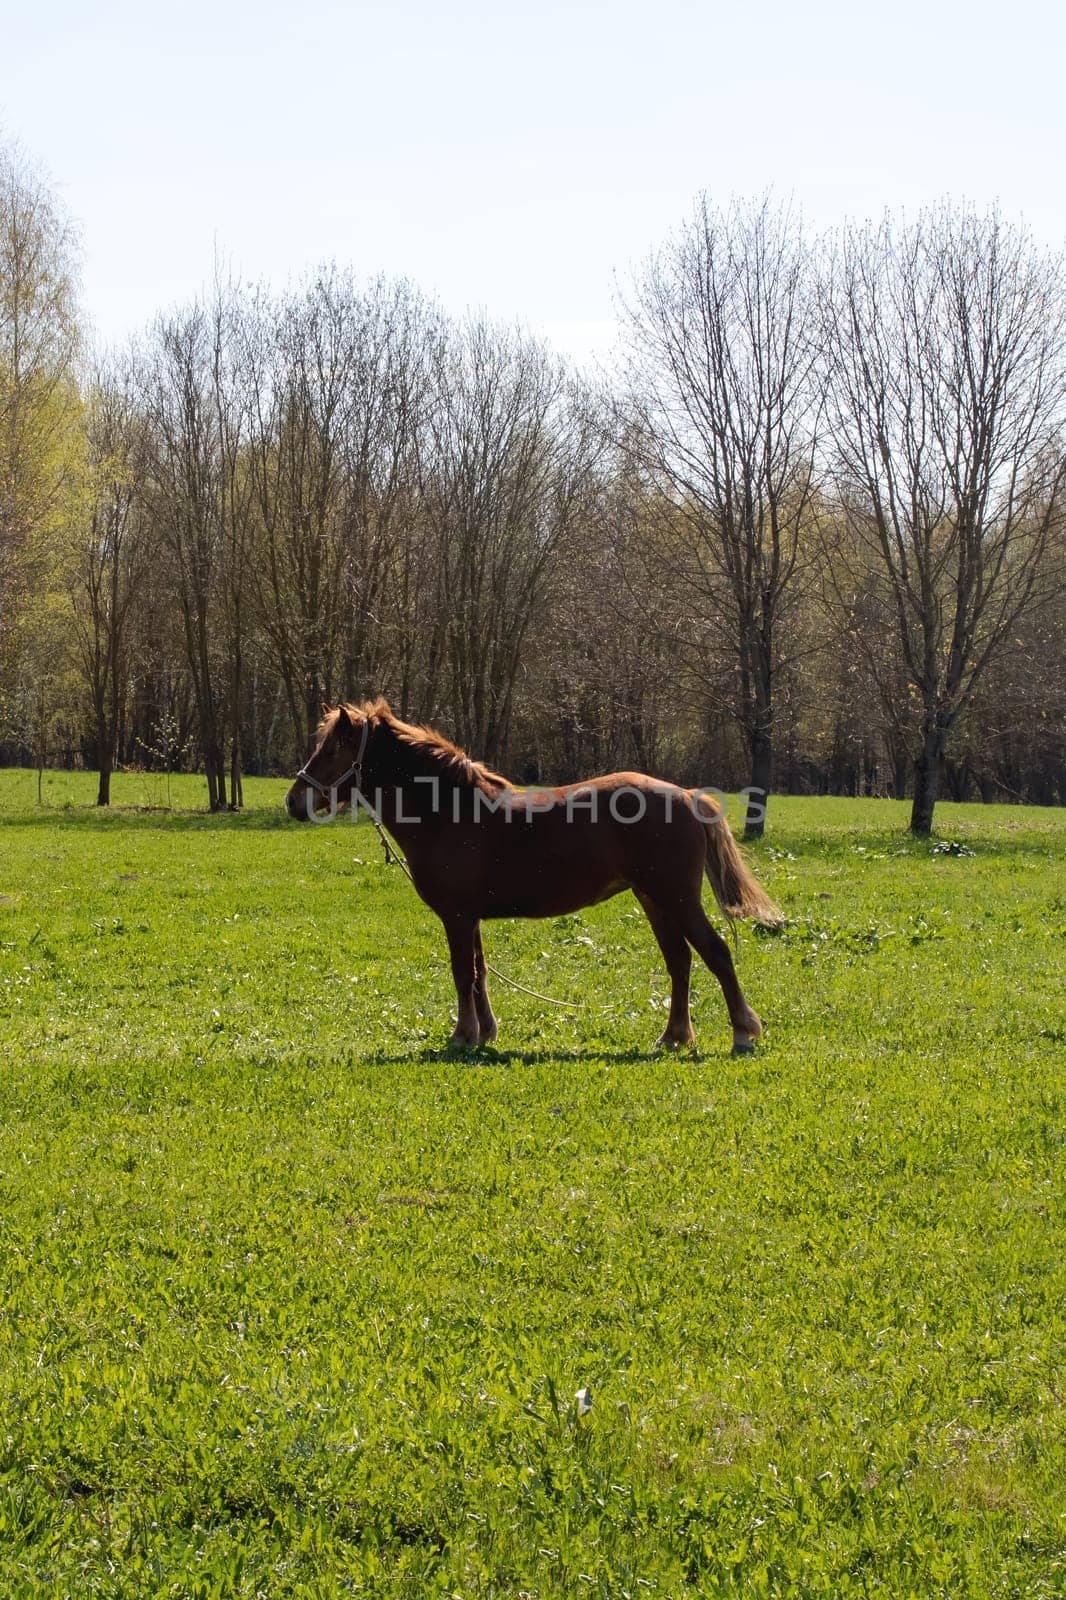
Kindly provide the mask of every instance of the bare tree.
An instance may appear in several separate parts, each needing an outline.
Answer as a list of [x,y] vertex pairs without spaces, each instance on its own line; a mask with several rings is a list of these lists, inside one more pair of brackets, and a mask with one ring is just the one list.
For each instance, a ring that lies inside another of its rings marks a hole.
[[97,805],[108,805],[129,664],[129,622],[147,572],[148,546],[139,489],[145,456],[145,431],[128,372],[98,369],[86,405],[88,485],[87,504],[75,531],[75,554],[72,566],[75,651],[89,694],[92,709],[95,752],[99,771]]
[[317,278],[302,295],[279,303],[260,296],[259,321],[245,368],[252,384],[254,423],[250,457],[261,528],[261,558],[256,570],[259,615],[283,681],[297,747],[304,746],[317,722],[322,698],[333,698],[338,691],[346,631],[347,604],[343,518],[346,485],[344,449],[354,370],[359,358],[359,331],[351,312],[349,283],[329,272]]
[[[748,809],[748,832],[760,834],[773,768],[776,682],[789,653],[784,624],[811,555],[805,532],[810,521],[817,412],[817,320],[800,220],[787,208],[775,209],[767,199],[718,211],[703,197],[689,221],[644,270],[624,311],[630,399],[635,424],[628,435],[664,495],[671,520],[679,513],[688,537],[663,544],[677,587],[677,608],[691,621],[684,640],[690,671],[713,703],[729,705],[743,730],[750,757],[751,788],[758,793]],[[735,695],[706,671],[708,628],[721,632],[736,681]]]
[[144,373],[144,402],[150,425],[150,447],[144,487],[149,517],[168,554],[174,594],[182,625],[188,670],[195,694],[198,733],[212,811],[226,807],[225,710],[227,676],[220,658],[216,620],[219,607],[219,573],[222,556],[221,459],[215,379],[214,331],[210,313],[200,304],[158,322]]
[[521,662],[535,618],[545,606],[560,553],[587,496],[595,490],[595,462],[602,446],[598,428],[561,364],[528,337],[474,320],[440,343],[436,351],[435,398],[430,441],[422,459],[421,505],[432,536],[436,568],[435,591],[426,606],[429,637],[426,680],[461,738],[490,760],[498,760],[508,738]]
[[359,328],[359,345],[343,439],[344,481],[341,534],[345,548],[346,626],[342,678],[346,693],[368,692],[391,680],[401,685],[399,704],[407,705],[402,683],[410,678],[419,619],[412,613],[413,585],[422,530],[418,490],[418,459],[432,402],[432,353],[440,337],[440,312],[406,282],[377,279],[358,297],[354,308]]
[[[674,633],[679,615],[661,563],[648,556],[661,534],[656,495],[650,496],[624,449],[613,448],[603,464],[599,492],[590,498],[568,544],[549,608],[537,621],[537,666],[522,701],[522,724],[532,723],[537,756],[546,755],[553,771],[573,780],[588,770],[672,771],[678,777],[687,762],[683,747],[692,740],[693,718],[678,676]],[[609,427],[609,402],[604,400],[605,427]]]
[[[951,730],[1024,611],[1043,598],[1047,543],[1061,516],[1066,465],[1061,440],[1066,394],[1066,333],[1061,260],[1038,250],[1026,232],[999,219],[945,207],[925,213],[909,227],[886,217],[878,227],[850,230],[839,244],[826,297],[827,346],[831,363],[831,418],[838,488],[861,559],[880,573],[885,612],[892,620],[909,676],[913,707],[911,743],[916,775],[910,827],[920,834],[931,830],[941,763]],[[882,653],[879,646],[865,655],[875,673]]]
[[226,714],[229,749],[230,809],[237,810],[243,803],[242,715],[250,615],[251,566],[256,527],[256,503],[254,477],[249,460],[252,412],[243,363],[244,303],[237,287],[218,281],[210,310],[212,351],[211,390],[218,455],[219,537],[219,578],[221,623],[229,676]]

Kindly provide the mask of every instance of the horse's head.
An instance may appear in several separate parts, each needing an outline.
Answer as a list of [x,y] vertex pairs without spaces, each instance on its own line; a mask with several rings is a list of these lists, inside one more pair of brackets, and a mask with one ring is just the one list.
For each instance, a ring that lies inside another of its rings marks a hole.
[[328,811],[334,814],[349,798],[354,788],[358,787],[370,726],[370,715],[343,704],[335,708],[323,707],[323,718],[318,727],[315,745],[306,763],[296,776],[286,796],[285,803],[289,816],[297,821],[310,820],[316,812]]

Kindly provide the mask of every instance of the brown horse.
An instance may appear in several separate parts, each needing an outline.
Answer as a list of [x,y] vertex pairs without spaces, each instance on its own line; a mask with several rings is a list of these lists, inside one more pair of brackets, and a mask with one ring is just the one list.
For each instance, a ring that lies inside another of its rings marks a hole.
[[688,1006],[692,948],[720,982],[732,1023],[734,1051],[749,1051],[762,1028],[760,1019],[743,998],[727,944],[711,926],[700,902],[704,871],[724,912],[774,926],[782,915],[750,874],[717,803],[708,796],[635,773],[618,773],[563,787],[520,790],[432,730],[398,720],[384,699],[326,709],[312,754],[286,794],[287,811],[297,821],[336,810],[349,799],[372,808],[405,853],[415,888],[445,924],[458,1000],[458,1020],[450,1043],[463,1046],[492,1043],[498,1028],[489,999],[480,922],[492,918],[553,916],[578,910],[631,888],[649,919],[673,983],[670,1015],[659,1045],[678,1048],[695,1040]]

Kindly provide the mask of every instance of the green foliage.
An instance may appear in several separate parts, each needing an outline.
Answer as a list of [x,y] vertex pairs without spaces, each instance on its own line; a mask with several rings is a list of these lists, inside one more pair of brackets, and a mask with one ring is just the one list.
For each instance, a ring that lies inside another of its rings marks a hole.
[[64,603],[70,526],[84,488],[84,439],[82,405],[75,370],[79,339],[71,230],[46,183],[24,158],[0,139],[0,738],[14,731],[27,743],[39,742],[40,725],[48,719],[61,671],[56,665],[69,624],[69,606]]
[[[91,778],[51,774],[40,813],[32,774],[2,773],[0,787],[0,1589],[7,1596],[436,1596],[1057,1596],[1066,1586],[1061,1490],[1064,1309],[1063,858],[1066,823],[1057,813],[943,805],[943,825],[973,856],[940,855],[900,834],[905,809],[892,803],[777,800],[775,844],[755,852],[760,873],[791,919],[779,936],[740,939],[741,978],[769,1028],[756,1056],[732,1060],[724,1008],[708,974],[696,978],[700,1053],[652,1055],[667,986],[650,933],[629,897],[560,922],[489,927],[488,957],[528,985],[588,1004],[571,1014],[495,986],[503,1048],[459,1059],[444,1052],[452,989],[440,930],[363,825],[297,829],[280,818],[281,784],[250,781],[244,816],[145,810],[139,779],[119,775],[114,815],[93,811]],[[175,801],[193,805],[202,785],[176,778]]]

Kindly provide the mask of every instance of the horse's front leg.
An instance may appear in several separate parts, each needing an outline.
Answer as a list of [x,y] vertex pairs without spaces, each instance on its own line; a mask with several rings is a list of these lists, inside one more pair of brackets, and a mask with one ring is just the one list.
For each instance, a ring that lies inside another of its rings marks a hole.
[[473,919],[465,916],[453,916],[443,919],[450,952],[452,971],[457,993],[458,1013],[456,1025],[449,1042],[454,1046],[476,1046],[480,1039],[480,1028],[475,998],[475,944],[476,924]]
[[479,1028],[479,1042],[483,1045],[494,1043],[498,1033],[498,1023],[491,1006],[488,992],[486,962],[482,941],[480,924],[475,924],[474,933],[475,980],[474,991],[474,1000]]

